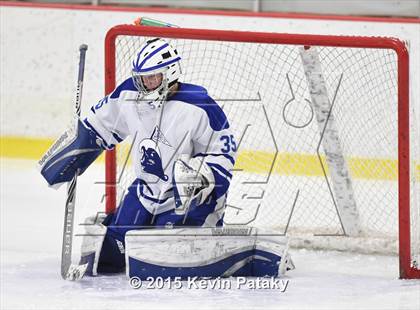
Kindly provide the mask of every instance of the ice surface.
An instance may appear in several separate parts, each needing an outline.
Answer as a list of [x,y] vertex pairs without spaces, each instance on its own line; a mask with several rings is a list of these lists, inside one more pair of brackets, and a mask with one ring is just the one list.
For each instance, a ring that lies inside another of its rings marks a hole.
[[[289,285],[284,293],[274,289],[187,289],[185,284],[182,289],[132,289],[125,275],[88,278],[76,283],[62,280],[60,276],[60,262],[64,209],[65,187],[58,190],[49,189],[36,169],[36,163],[32,161],[1,159],[1,207],[1,309],[130,309],[202,309],[206,308],[217,309],[278,309],[282,308],[295,309],[420,309],[420,280],[398,280],[398,259],[394,256],[378,256],[322,251],[291,250],[297,269],[287,274]],[[79,178],[76,208],[79,212],[78,219],[103,209],[101,202],[103,185],[93,184],[92,180],[103,181],[103,165],[93,165],[85,175]]]

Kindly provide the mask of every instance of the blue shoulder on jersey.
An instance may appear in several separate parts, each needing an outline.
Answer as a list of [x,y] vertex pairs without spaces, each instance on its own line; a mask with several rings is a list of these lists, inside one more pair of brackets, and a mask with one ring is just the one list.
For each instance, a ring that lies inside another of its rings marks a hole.
[[103,98],[96,104],[91,107],[91,111],[95,114],[96,114],[96,110],[99,110],[103,106],[107,104],[108,104],[109,98],[114,99],[118,99],[122,91],[137,91],[132,80],[132,78],[128,78],[123,82],[109,95],[108,95]]
[[132,78],[130,77],[120,84],[113,92],[110,97],[110,98],[115,99],[119,97],[122,91],[138,91],[133,82]]
[[200,86],[192,84],[183,83],[179,83],[179,88],[177,92],[172,96],[167,99],[172,100],[182,101],[187,103],[192,104],[203,109],[206,113],[209,119],[210,124],[211,128],[215,131],[219,131],[229,128],[229,123],[225,114],[218,104],[209,96],[206,89]]

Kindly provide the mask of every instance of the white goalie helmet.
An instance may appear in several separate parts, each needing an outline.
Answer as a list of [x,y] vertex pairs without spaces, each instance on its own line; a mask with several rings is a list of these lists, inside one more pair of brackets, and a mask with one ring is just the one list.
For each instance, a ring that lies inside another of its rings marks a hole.
[[140,51],[133,60],[132,77],[134,84],[140,94],[140,101],[148,104],[153,108],[159,108],[166,99],[170,87],[177,82],[181,74],[180,61],[181,57],[178,55],[177,50],[170,45],[166,40],[160,38],[156,38],[146,42],[141,46]]

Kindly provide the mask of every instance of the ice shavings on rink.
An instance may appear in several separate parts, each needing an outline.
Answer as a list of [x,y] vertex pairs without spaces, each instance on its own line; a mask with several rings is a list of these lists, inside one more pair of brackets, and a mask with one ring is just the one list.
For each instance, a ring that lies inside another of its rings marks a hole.
[[[233,282],[232,289],[208,289],[186,288],[186,282],[181,289],[148,289],[144,287],[137,289],[131,288],[125,275],[85,278],[79,282],[70,282],[62,280],[60,274],[60,260],[64,210],[65,186],[57,191],[48,188],[36,169],[36,163],[32,161],[1,159],[0,174],[1,196],[1,309],[162,309],[195,309],[200,308],[223,309],[231,308],[254,309],[277,309],[281,308],[296,309],[420,309],[420,280],[398,280],[398,258],[394,256],[384,256],[324,251],[290,250],[297,269],[289,273],[286,278],[289,282],[285,293],[275,289],[261,289],[257,290],[246,288],[236,289],[236,279],[229,279]],[[103,181],[103,165],[93,165],[85,175],[79,178],[76,209],[79,213],[77,217],[87,216],[102,209],[102,184],[92,184],[90,180]]]

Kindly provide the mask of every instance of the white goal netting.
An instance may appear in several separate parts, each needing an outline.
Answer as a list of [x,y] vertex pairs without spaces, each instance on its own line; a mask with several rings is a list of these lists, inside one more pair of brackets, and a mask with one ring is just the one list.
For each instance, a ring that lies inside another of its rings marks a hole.
[[[388,49],[329,47],[316,47],[330,104],[329,117],[335,121],[334,130],[349,176],[345,181],[351,183],[349,195],[358,216],[343,221],[340,211],[340,192],[328,161],[328,156],[323,139],[331,128],[321,126],[305,74],[299,46],[275,44],[179,39],[169,39],[181,57],[182,75],[181,81],[204,86],[226,113],[239,145],[224,221],[225,225],[244,224],[271,229],[280,234],[287,233],[292,239],[292,245],[366,252],[398,253],[398,215],[399,209],[398,176],[398,93],[399,89],[396,51]],[[410,165],[411,255],[413,261],[419,261],[420,251],[419,211],[420,187],[418,128],[411,123]],[[131,76],[131,61],[146,37],[121,35],[116,38],[116,84]],[[117,202],[135,176],[130,168],[121,176],[117,171],[118,185]],[[117,149],[117,167],[123,167],[131,141],[126,141]],[[357,221],[360,232],[349,237],[346,229],[349,221]]]

